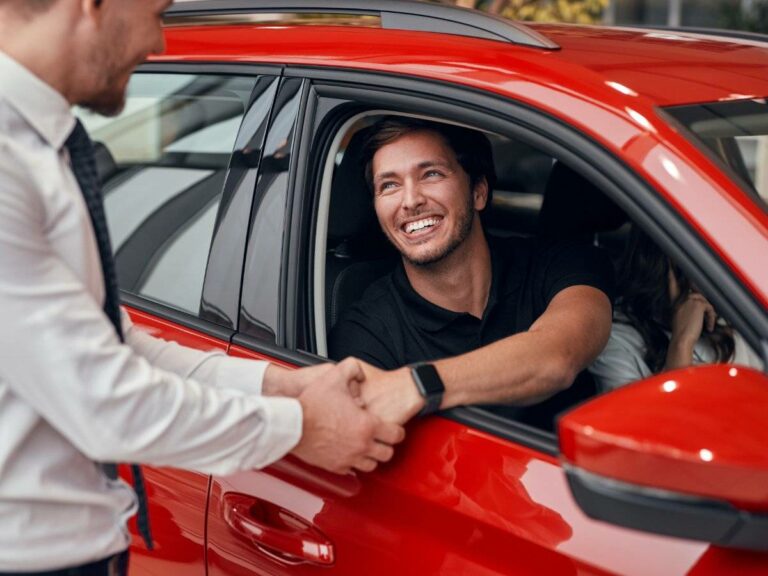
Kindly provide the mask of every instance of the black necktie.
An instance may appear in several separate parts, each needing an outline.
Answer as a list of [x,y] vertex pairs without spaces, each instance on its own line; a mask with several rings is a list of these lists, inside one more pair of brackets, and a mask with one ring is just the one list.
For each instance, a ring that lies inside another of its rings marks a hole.
[[[93,226],[97,242],[104,277],[105,293],[104,311],[112,323],[122,343],[123,337],[119,305],[119,295],[114,261],[104,209],[103,200],[94,154],[92,141],[79,119],[65,144],[70,156],[72,169],[85,200]],[[148,548],[154,549],[150,530],[146,495],[142,471],[138,465],[131,465],[132,472],[139,505],[137,520],[138,529]],[[117,467],[111,464],[104,464],[103,467],[108,476],[113,479],[117,478]]]

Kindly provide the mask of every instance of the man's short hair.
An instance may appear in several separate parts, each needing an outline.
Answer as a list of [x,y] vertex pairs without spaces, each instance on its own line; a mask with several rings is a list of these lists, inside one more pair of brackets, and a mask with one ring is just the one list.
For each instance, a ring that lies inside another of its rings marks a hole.
[[373,181],[373,158],[378,150],[404,136],[412,133],[428,131],[438,134],[453,151],[458,162],[470,178],[471,190],[484,176],[488,185],[488,199],[486,207],[491,203],[493,188],[496,182],[496,176],[491,143],[485,134],[476,130],[454,125],[409,117],[387,116],[366,129],[367,133],[362,145],[362,161],[365,173],[365,180],[372,194],[374,190]]

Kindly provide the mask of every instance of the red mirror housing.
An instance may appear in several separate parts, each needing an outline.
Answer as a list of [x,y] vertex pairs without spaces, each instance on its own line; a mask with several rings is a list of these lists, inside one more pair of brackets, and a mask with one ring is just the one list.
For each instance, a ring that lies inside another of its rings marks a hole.
[[[560,448],[574,496],[588,515],[622,525],[742,547],[768,549],[768,376],[753,369],[727,365],[708,365],[665,373],[627,386],[586,403],[562,416],[559,421]],[[749,523],[749,537],[727,541],[715,538],[717,534],[730,539],[744,521]],[[708,531],[701,528],[703,511],[716,517],[706,516]],[[678,514],[680,522],[676,524],[668,514]],[[753,546],[751,541],[765,539],[765,544]],[[638,517],[623,522],[622,514]],[[714,517],[722,521],[718,529]]]

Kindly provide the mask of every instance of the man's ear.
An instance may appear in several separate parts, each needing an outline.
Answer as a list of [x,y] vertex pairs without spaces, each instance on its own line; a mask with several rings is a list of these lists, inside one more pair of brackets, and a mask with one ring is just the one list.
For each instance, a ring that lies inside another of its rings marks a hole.
[[488,199],[488,183],[487,178],[483,175],[475,184],[473,191],[474,207],[477,212],[482,211],[486,206]]

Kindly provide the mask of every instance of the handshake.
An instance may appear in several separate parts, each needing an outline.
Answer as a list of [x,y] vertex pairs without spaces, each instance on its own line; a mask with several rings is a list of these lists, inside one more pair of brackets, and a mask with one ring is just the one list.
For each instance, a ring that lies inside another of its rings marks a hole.
[[290,371],[271,365],[265,376],[263,393],[267,395],[283,395],[297,398],[303,409],[303,424],[302,437],[291,453],[305,462],[336,473],[346,473],[354,469],[367,472],[374,470],[379,463],[390,460],[394,452],[393,446],[405,438],[403,424],[419,412],[424,403],[407,369],[383,371],[354,358],[349,358],[337,364],[326,364]]

